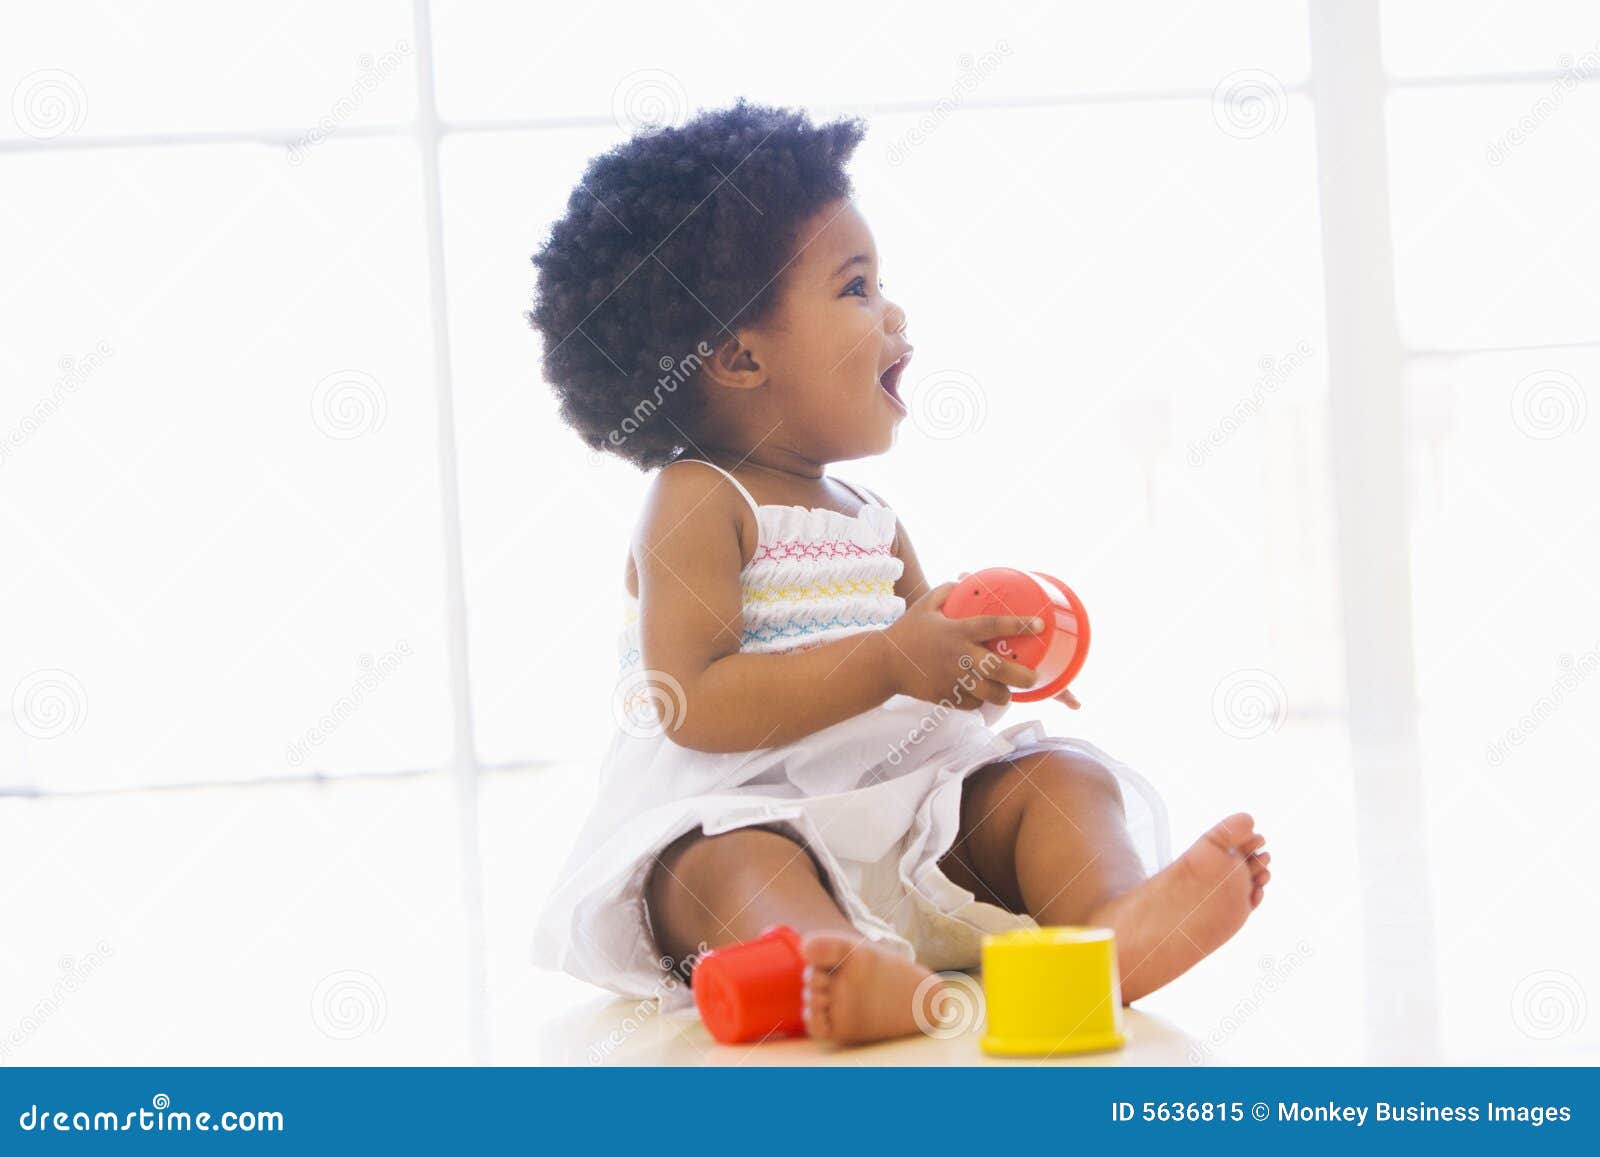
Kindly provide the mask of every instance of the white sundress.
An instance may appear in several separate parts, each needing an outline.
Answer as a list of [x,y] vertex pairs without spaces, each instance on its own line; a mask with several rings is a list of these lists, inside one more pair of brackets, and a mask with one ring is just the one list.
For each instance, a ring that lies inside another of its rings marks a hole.
[[[1020,749],[1050,744],[1097,760],[1117,775],[1123,787],[1130,833],[1148,871],[1170,861],[1165,814],[1159,796],[1137,773],[1084,740],[1052,737],[1031,720],[996,733],[991,727],[1006,709],[952,710],[900,694],[882,705],[786,745],[733,754],[703,753],[677,745],[661,729],[623,715],[604,760],[596,802],[537,921],[533,961],[628,996],[659,996],[668,1008],[689,1003],[685,985],[671,984],[649,924],[643,886],[656,855],[684,833],[700,827],[708,835],[752,825],[776,828],[803,842],[820,863],[836,900],[863,936],[939,971],[977,966],[983,934],[1036,925],[1033,920],[977,898],[950,880],[937,866],[958,835],[962,782],[967,775]],[[758,504],[732,474],[721,471],[752,507],[758,528],[757,549],[741,573],[743,651],[772,653],[799,649],[890,625],[906,607],[893,588],[904,566],[891,552],[897,516],[869,494],[852,487],[865,504],[856,516],[821,508]],[[620,649],[619,689],[644,689],[636,601],[629,596]]]

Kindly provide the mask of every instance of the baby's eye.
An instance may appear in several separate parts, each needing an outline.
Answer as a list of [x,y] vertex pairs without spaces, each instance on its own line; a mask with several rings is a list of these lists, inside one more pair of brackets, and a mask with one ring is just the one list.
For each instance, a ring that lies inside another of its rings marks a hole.
[[858,277],[851,281],[844,292],[845,295],[853,295],[866,296],[866,281],[864,277]]

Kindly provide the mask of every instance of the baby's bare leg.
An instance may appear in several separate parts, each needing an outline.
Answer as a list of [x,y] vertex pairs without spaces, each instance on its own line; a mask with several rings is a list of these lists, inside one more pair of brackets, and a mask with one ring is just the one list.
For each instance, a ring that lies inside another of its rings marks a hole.
[[679,962],[707,949],[754,938],[773,924],[786,923],[802,934],[821,930],[854,935],[854,928],[824,886],[819,868],[807,850],[793,838],[773,830],[750,826],[707,837],[698,828],[671,845],[659,856],[646,885],[646,902],[660,951]]
[[1232,937],[1261,898],[1269,874],[1264,844],[1248,815],[1235,815],[1217,825],[1175,862],[1148,880],[1128,837],[1120,790],[1111,772],[1092,760],[1057,748],[1018,754],[970,776],[963,790],[961,834],[941,866],[954,881],[1003,908],[1032,915],[1042,925],[1086,924],[1112,927],[1116,931],[1123,998],[1129,1002],[1171,981]]
[[817,864],[802,844],[781,833],[761,828],[744,828],[709,837],[696,830],[662,852],[646,884],[646,907],[660,950],[677,962],[687,961],[703,950],[753,938],[775,923],[786,923],[802,934],[806,969],[807,1029],[812,1037],[843,1042],[875,1040],[917,1032],[914,1004],[922,1000],[925,1013],[937,1002],[937,982],[924,984],[932,974],[916,962],[865,941],[828,892]]
[[1014,912],[1031,914],[1041,924],[1082,924],[1099,906],[1139,885],[1147,878],[1127,833],[1121,791],[1113,774],[1095,762],[1054,748],[1021,752],[972,774],[963,785],[960,835],[941,866],[952,879],[982,898]]

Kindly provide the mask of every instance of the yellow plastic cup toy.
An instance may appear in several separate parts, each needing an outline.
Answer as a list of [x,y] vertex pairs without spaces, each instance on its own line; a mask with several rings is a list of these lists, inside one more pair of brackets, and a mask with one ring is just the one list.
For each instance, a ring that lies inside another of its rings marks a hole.
[[987,1012],[987,1031],[980,1044],[985,1053],[1012,1057],[1118,1049],[1124,1044],[1123,1013],[1113,931],[1108,928],[1060,926],[1021,930],[985,936],[982,945],[982,976]]

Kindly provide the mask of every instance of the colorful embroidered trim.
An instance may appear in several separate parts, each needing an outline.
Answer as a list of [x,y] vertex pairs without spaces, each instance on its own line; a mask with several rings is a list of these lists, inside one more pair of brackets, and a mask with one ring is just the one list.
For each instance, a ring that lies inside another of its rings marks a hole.
[[809,542],[802,540],[780,540],[776,542],[760,545],[751,559],[751,564],[770,559],[782,560],[796,558],[825,559],[867,557],[893,557],[890,545],[865,546],[845,540],[828,540],[817,542]]
[[742,638],[743,643],[767,643],[786,638],[794,638],[836,630],[847,629],[851,630],[887,627],[895,621],[892,617],[872,617],[867,619],[833,618],[813,623],[806,623],[795,625],[775,625],[744,631]]
[[856,595],[880,595],[894,597],[894,579],[886,578],[836,581],[805,586],[771,586],[747,589],[743,596],[745,603],[770,604],[784,602],[805,602]]

